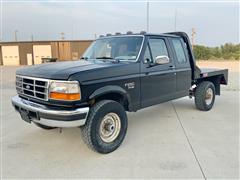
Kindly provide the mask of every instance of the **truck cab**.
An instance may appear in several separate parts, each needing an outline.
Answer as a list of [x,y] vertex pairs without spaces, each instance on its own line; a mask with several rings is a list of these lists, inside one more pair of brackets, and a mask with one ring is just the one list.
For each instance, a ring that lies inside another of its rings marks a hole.
[[189,39],[186,33],[182,32],[176,32],[161,34],[150,34],[145,32],[138,34],[129,33],[121,35],[120,34],[102,37],[94,41],[84,54],[80,60],[76,61],[49,63],[23,68],[16,72],[16,85],[17,95],[12,98],[12,103],[14,107],[20,114],[22,119],[30,123],[34,123],[41,128],[48,129],[70,127],[81,127],[83,138],[90,148],[101,153],[108,153],[113,151],[119,147],[123,140],[126,134],[128,121],[126,111],[137,111],[143,108],[186,96],[194,97],[195,103],[198,110],[207,111],[212,108],[215,101],[215,95],[220,95],[220,84],[227,84],[227,70],[204,69],[199,69],[196,65]]

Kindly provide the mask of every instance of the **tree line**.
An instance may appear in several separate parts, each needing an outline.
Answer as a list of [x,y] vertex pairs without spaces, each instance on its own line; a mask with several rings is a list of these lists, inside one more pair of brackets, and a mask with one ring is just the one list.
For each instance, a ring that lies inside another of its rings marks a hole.
[[201,60],[216,59],[225,59],[230,60],[228,59],[236,60],[240,60],[240,44],[237,44],[227,43],[223,45],[222,45],[219,47],[209,47],[201,45],[194,45],[193,48],[194,55],[197,60]]

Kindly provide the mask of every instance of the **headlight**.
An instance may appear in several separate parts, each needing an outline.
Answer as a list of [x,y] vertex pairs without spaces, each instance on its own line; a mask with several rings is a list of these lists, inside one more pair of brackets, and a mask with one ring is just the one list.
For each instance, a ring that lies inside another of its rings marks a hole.
[[72,101],[79,100],[81,99],[80,88],[79,83],[76,81],[52,81],[50,82],[49,93],[49,98],[52,99],[57,100],[61,100]]

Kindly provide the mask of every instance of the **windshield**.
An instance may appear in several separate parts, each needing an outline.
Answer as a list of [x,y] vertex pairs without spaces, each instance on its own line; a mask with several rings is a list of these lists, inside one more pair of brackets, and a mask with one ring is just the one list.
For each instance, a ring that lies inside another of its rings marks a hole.
[[93,42],[89,48],[86,51],[83,56],[84,59],[109,59],[122,60],[126,60],[135,61],[136,60],[140,50],[141,44],[142,46],[143,37],[141,36],[127,36],[123,37],[112,37],[99,39]]

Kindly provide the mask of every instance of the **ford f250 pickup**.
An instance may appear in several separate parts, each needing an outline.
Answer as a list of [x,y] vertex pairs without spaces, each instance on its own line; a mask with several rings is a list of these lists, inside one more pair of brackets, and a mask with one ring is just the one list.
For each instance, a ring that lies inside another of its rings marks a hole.
[[41,64],[17,70],[16,75],[16,87],[17,95],[12,98],[12,103],[14,107],[20,114],[22,119],[30,123],[34,123],[41,128],[48,129],[70,127],[80,127],[83,138],[90,148],[100,153],[109,153],[115,150],[119,147],[123,140],[127,131],[128,121],[126,111],[134,112],[143,108],[186,96],[194,97],[196,108],[203,111],[207,111],[211,109],[215,101],[215,95],[220,95],[220,84],[226,85],[228,80],[228,70],[208,69],[201,69],[197,67],[190,42],[186,33],[182,32],[176,32],[160,34],[151,34],[143,32],[138,34],[129,33],[125,34],[110,35],[101,37],[93,42],[83,55],[81,59],[77,61],[73,61]]

